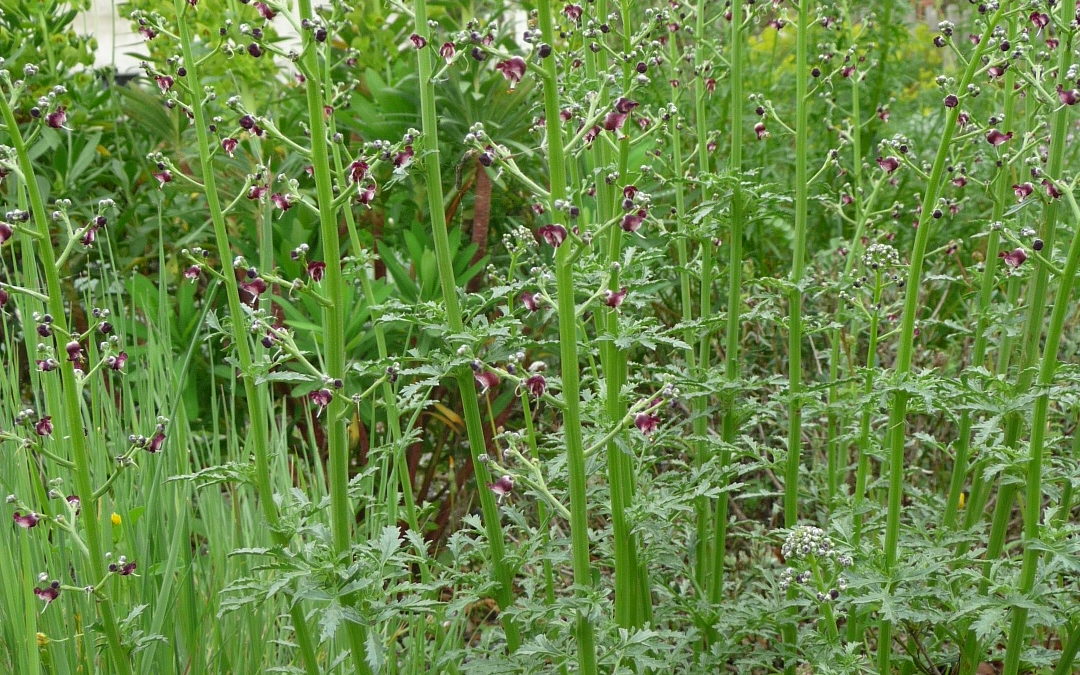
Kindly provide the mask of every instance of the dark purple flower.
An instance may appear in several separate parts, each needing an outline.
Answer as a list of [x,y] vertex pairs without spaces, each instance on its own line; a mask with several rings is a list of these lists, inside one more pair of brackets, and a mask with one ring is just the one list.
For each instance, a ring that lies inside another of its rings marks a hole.
[[169,91],[174,84],[174,80],[171,76],[163,75],[158,75],[155,79],[158,86],[162,93]]
[[307,266],[307,272],[312,281],[317,282],[315,283],[321,282],[324,277],[326,267],[326,263],[321,261],[310,261]]
[[549,245],[557,248],[564,242],[568,234],[566,228],[561,225],[556,224],[544,225],[538,229],[538,233],[543,240]]
[[992,129],[987,133],[986,138],[987,142],[996,147],[1001,145],[1007,142],[1013,138],[1013,132],[1004,133],[996,129]]
[[1042,182],[1048,196],[1052,199],[1057,199],[1062,196],[1062,192],[1048,179],[1044,179]]
[[608,131],[616,131],[622,128],[628,115],[625,113],[621,113],[613,111],[607,113],[603,122],[603,128]]
[[35,432],[40,436],[51,436],[54,430],[54,426],[51,420],[51,416],[45,416],[39,419],[35,425]]
[[393,161],[394,168],[403,168],[409,165],[415,153],[412,145],[407,145],[402,152],[398,152]]
[[641,412],[636,415],[634,419],[634,423],[638,430],[645,435],[649,435],[655,431],[659,426],[660,422],[660,418],[654,414],[645,412]]
[[512,477],[508,475],[504,475],[488,485],[488,488],[496,495],[501,498],[511,494],[514,484]]
[[47,607],[52,602],[56,600],[60,593],[59,582],[53,582],[50,586],[43,588],[34,587],[34,592],[37,597],[44,601]]
[[254,129],[256,125],[255,120],[253,116],[249,114],[245,114],[239,119],[239,123],[240,127],[246,130],[250,131]]
[[144,26],[139,29],[139,34],[147,41],[154,39],[158,33],[151,28]]
[[581,6],[574,4],[569,4],[564,7],[563,14],[573,21],[578,22],[582,19],[583,10]]
[[262,2],[255,2],[254,6],[259,12],[262,17],[266,20],[273,20],[276,14],[266,3]]
[[994,65],[989,67],[987,71],[991,78],[998,78],[1003,76],[1008,67],[1008,62],[1003,63]]
[[25,529],[30,529],[37,526],[41,519],[39,515],[33,512],[24,514],[22,514],[17,510],[13,515],[13,521],[19,526]]
[[605,303],[608,307],[617,308],[621,306],[628,292],[628,287],[623,287],[618,291],[609,290],[605,292]]
[[481,393],[485,393],[499,384],[500,380],[498,376],[493,372],[485,370],[474,371],[474,378],[477,384],[480,388]]
[[761,140],[769,136],[769,131],[768,133],[765,123],[758,121],[754,126],[754,131],[758,140]]
[[527,310],[531,312],[538,311],[540,306],[536,294],[529,292],[523,292],[520,297],[522,303]]
[[247,198],[250,200],[261,200],[269,190],[269,186],[265,185],[252,185],[247,194]]
[[643,223],[648,213],[643,209],[624,215],[620,223],[620,226],[624,231],[633,233],[638,231]]
[[454,56],[456,52],[456,49],[454,44],[450,42],[445,42],[440,48],[439,52],[441,57],[449,62]]
[[11,225],[5,222],[0,222],[0,245],[2,245],[12,237],[14,231]]
[[592,143],[599,135],[602,130],[599,126],[595,125],[587,131],[584,136],[584,140],[587,145]]
[[149,441],[146,447],[147,452],[154,454],[160,452],[166,439],[165,433],[158,431]]
[[238,145],[238,140],[234,138],[224,138],[221,143],[222,148],[229,156],[233,158],[234,152]]
[[427,45],[427,39],[415,33],[411,35],[409,39],[415,49],[421,49]]
[[1066,90],[1060,83],[1057,87],[1057,91],[1060,102],[1064,105],[1073,106],[1080,100],[1080,91],[1073,89]]
[[261,46],[257,43],[252,43],[248,44],[247,50],[250,55],[255,58],[260,58],[263,52]]
[[899,160],[893,156],[889,156],[887,157],[878,157],[876,161],[880,168],[888,174],[895,172],[899,167]]
[[49,127],[56,129],[64,127],[67,119],[66,111],[64,107],[59,107],[54,112],[50,113],[46,116],[46,122]]
[[315,404],[323,408],[325,408],[332,401],[332,393],[330,389],[324,388],[311,392],[309,395],[310,400]]
[[73,362],[81,359],[83,355],[83,351],[79,342],[74,340],[67,343],[65,347],[69,360]]
[[131,561],[124,564],[115,566],[115,569],[110,570],[121,576],[129,576],[134,572],[137,566],[136,561]]
[[1033,25],[1035,25],[1040,30],[1046,27],[1050,22],[1050,17],[1045,13],[1035,11],[1030,14],[1029,18]]
[[10,299],[10,294],[4,289],[0,288],[0,308],[4,307]]
[[95,243],[98,227],[92,226],[85,230],[81,239],[81,244],[86,247],[91,247]]
[[954,108],[958,106],[959,101],[958,97],[954,94],[950,94],[945,97],[944,102],[945,107],[950,108]]
[[500,71],[510,84],[512,89],[521,81],[527,68],[525,60],[518,56],[515,56],[511,58],[501,62],[496,65],[496,69]]
[[253,308],[257,308],[259,296],[266,291],[267,286],[264,280],[256,276],[255,278],[242,282],[238,284],[238,291],[241,302]]
[[541,374],[534,374],[525,380],[524,386],[530,393],[530,394],[536,398],[542,397],[546,391],[547,385],[546,378]]
[[360,191],[357,201],[364,205],[370,205],[374,199],[376,192],[376,183],[369,183],[364,189]]
[[967,183],[967,180],[965,176],[959,176],[951,180],[953,185],[959,188],[965,187]]
[[185,269],[184,274],[185,279],[193,281],[197,280],[200,276],[201,272],[200,268],[196,265],[191,265]]
[[122,351],[117,355],[108,357],[106,360],[107,366],[114,371],[120,371],[124,369],[128,357],[127,353]]
[[367,163],[361,160],[355,160],[349,165],[348,172],[349,180],[354,183],[358,184],[366,177],[370,167]]
[[1011,251],[999,253],[999,257],[1003,259],[1005,263],[1014,268],[1018,268],[1026,261],[1027,257],[1026,252],[1021,248],[1017,248]]
[[270,198],[271,202],[278,208],[283,211],[286,211],[292,207],[291,196],[280,193],[273,193]]
[[623,97],[617,99],[614,107],[617,112],[624,114],[627,114],[640,105],[638,102]]
[[1022,184],[1014,184],[1012,188],[1019,202],[1022,202],[1033,193],[1034,189],[1033,185],[1029,181]]
[[70,495],[65,498],[67,502],[72,508],[76,516],[81,513],[81,502],[80,498],[76,495]]
[[47,358],[49,359],[37,360],[36,363],[41,372],[50,372],[59,367],[59,362],[52,358]]
[[171,182],[173,178],[170,170],[164,170],[159,172],[153,173],[153,177],[159,181],[159,188],[163,187],[167,183]]
[[888,122],[891,115],[890,110],[886,107],[882,106],[878,106],[876,113],[880,120],[884,122]]

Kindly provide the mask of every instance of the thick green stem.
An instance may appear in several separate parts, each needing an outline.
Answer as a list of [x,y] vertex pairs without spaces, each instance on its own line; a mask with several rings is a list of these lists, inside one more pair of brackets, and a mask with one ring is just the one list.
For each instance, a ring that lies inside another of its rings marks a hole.
[[[563,430],[566,446],[571,517],[571,538],[574,581],[579,596],[586,597],[593,586],[588,531],[588,509],[580,408],[580,376],[578,359],[577,328],[571,245],[557,247],[555,258],[562,386],[565,406],[563,413]],[[558,49],[544,61],[542,71],[547,155],[549,174],[550,211],[553,215],[559,213],[554,204],[566,200],[566,171],[557,79]],[[585,611],[578,611],[575,633],[577,638],[579,672],[585,675],[597,673],[597,657],[593,626]],[[550,0],[538,0],[539,22],[544,43],[555,46],[554,20]]]
[[[422,123],[421,156],[426,172],[429,212],[442,294],[450,332],[459,335],[465,330],[453,267],[443,201],[443,193],[433,75],[433,57],[431,47],[417,50]],[[486,463],[480,459],[486,449],[482,419],[472,373],[460,368],[456,378],[463,408],[470,451],[495,580],[499,586],[496,592],[496,602],[502,610],[513,603],[513,569],[505,555],[505,544],[498,505],[488,485],[492,482]],[[427,20],[427,4],[425,0],[413,0],[415,32],[430,43],[430,31]],[[517,626],[509,615],[503,613],[502,622],[509,651],[514,652],[520,644],[520,634]],[[558,113],[555,117],[557,129]]]
[[[67,438],[74,464],[76,493],[89,502],[83,508],[85,515],[81,520],[85,526],[88,555],[89,578],[97,580],[105,577],[105,558],[102,543],[99,503],[91,498],[94,492],[91,461],[86,438],[79,384],[71,359],[62,359],[60,370],[63,415],[58,418],[64,421],[58,435]],[[52,244],[48,217],[33,165],[21,132],[8,100],[8,93],[0,89],[0,111],[16,154],[20,172],[29,195],[32,218],[38,236],[35,242],[48,293],[48,311],[52,316],[54,331],[62,336],[68,334],[68,322],[56,253]],[[120,635],[110,599],[102,593],[98,598],[97,605],[115,672],[125,675],[131,674],[131,664]]]
[[[948,108],[941,137],[923,197],[919,219],[909,265],[894,373],[898,382],[910,374],[914,349],[915,326],[920,307],[920,293],[924,261],[934,212],[942,187],[942,180],[950,148],[956,129],[960,107]],[[894,393],[889,423],[888,509],[884,547],[886,575],[891,574],[895,569],[897,561],[903,488],[904,458],[907,435],[907,405],[909,396],[906,392],[899,390]],[[1004,10],[1003,5],[988,20],[983,34],[956,88],[957,92],[965,92],[972,80],[993,30],[1000,20]],[[883,619],[880,625],[878,661],[880,673],[890,673],[892,622]]]

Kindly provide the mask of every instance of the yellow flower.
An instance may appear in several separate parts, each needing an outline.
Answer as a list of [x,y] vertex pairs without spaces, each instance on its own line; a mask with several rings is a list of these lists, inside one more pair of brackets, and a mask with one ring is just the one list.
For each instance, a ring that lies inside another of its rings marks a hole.
[[111,515],[111,521],[114,526],[119,526],[122,522],[121,516],[117,513],[113,512]]
[[41,632],[37,632],[36,635],[37,646],[42,647],[47,645],[50,641],[47,635]]
[[962,492],[960,496],[959,497],[958,504],[958,508],[960,509],[964,509],[965,507],[966,497],[966,493]]

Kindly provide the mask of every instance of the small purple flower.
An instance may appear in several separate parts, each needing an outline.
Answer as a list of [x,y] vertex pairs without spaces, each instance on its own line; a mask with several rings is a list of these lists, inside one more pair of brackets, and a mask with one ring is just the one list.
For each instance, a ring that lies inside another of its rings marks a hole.
[[609,290],[605,292],[605,303],[608,307],[617,308],[621,306],[628,292],[628,287],[623,287],[618,291]]
[[1004,133],[996,129],[992,129],[987,133],[986,138],[987,142],[996,147],[1001,145],[1007,142],[1013,138],[1013,132]]
[[74,362],[80,360],[83,356],[83,351],[79,342],[74,340],[66,343],[65,349],[68,355],[70,361]]
[[256,122],[253,116],[249,114],[245,114],[240,118],[238,122],[240,127],[244,129],[249,131],[253,130],[256,126]]
[[564,15],[569,19],[576,22],[580,22],[583,14],[583,10],[581,6],[574,4],[567,4],[563,10]]
[[171,182],[173,178],[170,170],[164,170],[159,172],[153,173],[153,177],[159,181],[159,189],[167,183]]
[[59,582],[54,581],[52,584],[44,588],[35,587],[34,592],[37,597],[44,601],[46,606],[47,606],[58,598],[60,591],[59,586],[60,586]]
[[647,211],[643,209],[624,215],[620,223],[620,226],[624,231],[633,233],[638,231],[643,223],[647,215]]
[[54,426],[51,420],[51,416],[43,416],[35,425],[35,431],[38,435],[43,437],[52,435],[54,428]]
[[324,388],[311,392],[309,395],[310,400],[321,408],[328,406],[332,399],[332,391],[326,388]]
[[46,116],[46,122],[49,127],[56,129],[63,128],[67,120],[67,114],[64,107],[59,107],[54,112],[50,113]]
[[488,485],[488,488],[501,499],[512,493],[514,485],[512,477],[508,475],[504,475]]
[[617,112],[624,114],[627,114],[640,105],[638,102],[623,97],[617,99],[614,107]]
[[1000,64],[994,65],[989,67],[987,71],[991,78],[991,79],[998,78],[1003,76],[1008,67],[1008,62]]
[[270,21],[275,18],[276,14],[266,3],[262,2],[257,2],[253,5],[259,12],[263,19]]
[[598,137],[602,130],[599,126],[595,125],[587,131],[583,137],[586,144],[589,145]]
[[951,181],[955,187],[962,188],[966,186],[967,180],[965,176],[958,176]]
[[90,247],[96,242],[96,235],[99,228],[96,226],[92,226],[87,228],[80,240],[82,245],[85,247]]
[[155,79],[158,86],[162,93],[169,91],[174,86],[174,80],[171,76],[163,75],[158,75]]
[[36,363],[41,372],[50,372],[59,367],[59,362],[52,358],[47,358],[49,359],[37,360]]
[[117,355],[108,357],[105,362],[109,368],[115,371],[122,371],[124,368],[128,359],[128,356],[126,352],[122,351]]
[[0,288],[0,308],[4,307],[10,299],[10,294],[4,289]]
[[357,200],[364,205],[370,205],[374,199],[376,194],[376,183],[369,183],[364,189],[360,191]]
[[477,384],[480,388],[481,393],[486,393],[491,389],[498,386],[500,380],[498,376],[493,372],[485,370],[478,370],[474,372],[474,378]]
[[517,55],[511,58],[501,62],[496,65],[496,69],[500,71],[510,84],[512,89],[521,81],[526,71],[526,61]]
[[149,41],[153,39],[157,36],[157,32],[151,28],[146,26],[144,26],[139,29],[139,34],[143,37],[145,41]]
[[196,265],[191,265],[185,269],[183,276],[188,280],[192,281],[196,281],[200,276],[201,272],[200,268]]
[[366,177],[370,167],[367,163],[361,160],[355,160],[349,165],[348,174],[350,182],[358,184]]
[[262,56],[263,52],[261,46],[257,43],[253,43],[248,44],[247,50],[250,55],[254,58],[258,58]]
[[1046,191],[1048,197],[1052,199],[1057,199],[1062,196],[1062,192],[1048,179],[1043,179],[1042,184]]
[[1012,188],[1019,202],[1022,202],[1034,192],[1034,187],[1029,181],[1021,184],[1014,184]]
[[1073,106],[1080,100],[1080,91],[1073,89],[1065,90],[1060,83],[1057,87],[1057,92],[1060,102],[1064,105]]
[[1050,18],[1048,14],[1035,11],[1030,14],[1029,18],[1033,25],[1035,25],[1040,31],[1050,23]]
[[228,157],[233,157],[236,149],[238,145],[238,140],[234,138],[226,138],[221,141],[222,149],[230,156]]
[[614,132],[620,130],[623,126],[628,115],[627,113],[621,113],[614,111],[606,113],[603,123],[603,127],[605,130]]
[[154,454],[160,452],[166,439],[165,433],[158,431],[149,441],[146,447],[147,452]]
[[761,140],[768,137],[770,135],[764,123],[759,121],[754,126],[754,131],[758,140]]
[[529,292],[523,292],[520,297],[520,299],[523,305],[528,311],[533,312],[538,311],[540,307],[536,294]]
[[538,233],[543,240],[549,245],[557,248],[564,242],[568,235],[566,228],[561,225],[555,224],[549,224],[539,228]]
[[247,198],[250,200],[261,200],[269,190],[269,186],[265,185],[252,185],[247,194]]
[[879,157],[876,159],[878,166],[888,174],[895,172],[899,168],[900,162],[896,157],[892,156],[886,157]]
[[415,49],[421,49],[427,45],[427,39],[420,35],[413,32],[409,39]]
[[109,570],[121,576],[131,576],[137,567],[136,561],[131,561],[120,565],[111,565]]
[[5,222],[0,222],[0,246],[7,242],[13,235],[14,231],[11,225]]
[[18,510],[13,515],[13,521],[20,527],[26,529],[30,529],[37,526],[41,519],[39,515],[33,512],[24,514],[21,514]]
[[547,385],[546,378],[541,374],[534,374],[525,380],[524,385],[526,389],[533,397],[538,398],[542,397],[546,391]]
[[949,108],[953,108],[957,107],[959,103],[959,98],[954,94],[950,94],[945,97],[944,102],[945,107]]
[[274,206],[283,211],[289,210],[293,205],[290,196],[280,193],[275,193],[271,195],[270,199]]
[[1014,268],[1018,268],[1026,261],[1027,257],[1025,251],[1021,248],[1017,248],[1011,251],[999,253],[999,257],[1003,259],[1006,264]]
[[321,282],[325,275],[326,263],[321,261],[310,261],[307,266],[307,272],[310,279],[316,283]]
[[450,42],[445,42],[440,48],[439,52],[441,57],[445,59],[448,62],[453,58],[456,52],[456,49],[454,44]]
[[70,495],[65,498],[70,507],[74,510],[74,513],[77,517],[81,512],[81,499],[76,495]]
[[659,426],[660,422],[660,418],[652,413],[643,412],[637,414],[634,419],[634,423],[638,430],[645,435],[649,435],[655,431]]
[[255,278],[238,284],[238,291],[241,302],[253,308],[257,307],[259,296],[268,289],[265,281],[256,276]]
[[395,168],[403,168],[409,165],[415,153],[412,145],[407,145],[403,151],[398,153],[393,160],[393,164]]

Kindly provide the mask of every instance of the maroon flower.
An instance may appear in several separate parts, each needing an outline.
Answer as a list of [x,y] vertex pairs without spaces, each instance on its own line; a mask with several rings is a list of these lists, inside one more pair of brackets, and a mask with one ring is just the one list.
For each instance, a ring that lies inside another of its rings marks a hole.
[[65,349],[68,355],[70,361],[74,362],[80,360],[83,355],[83,351],[79,342],[74,340],[66,343]]
[[587,145],[591,144],[599,135],[602,130],[599,126],[594,125],[593,127],[588,130],[584,136],[584,140]]
[[253,5],[259,12],[262,17],[266,20],[271,20],[277,15],[266,3],[262,2],[257,2]]
[[149,441],[146,447],[147,452],[154,454],[160,452],[166,439],[165,433],[158,431]]
[[317,282],[315,283],[321,282],[324,277],[326,267],[326,263],[321,261],[313,261],[308,263],[307,268],[307,272],[312,281]]
[[768,133],[765,123],[758,121],[754,126],[754,131],[758,140],[761,140],[769,136],[769,131]]
[[272,203],[278,208],[283,211],[289,210],[293,205],[290,196],[280,193],[273,193],[270,198]]
[[374,199],[376,192],[376,187],[375,183],[369,183],[364,189],[360,191],[357,201],[364,205],[370,205]]
[[309,395],[310,400],[315,404],[324,409],[332,401],[332,393],[330,389],[324,388],[311,392]]
[[54,581],[51,585],[44,588],[35,587],[34,592],[37,597],[44,601],[47,606],[59,596],[60,591],[59,586],[60,586],[59,582]]
[[549,245],[557,248],[564,242],[568,234],[566,228],[561,225],[555,224],[550,224],[539,228],[538,233],[543,240]]
[[481,369],[474,371],[474,378],[477,384],[480,388],[481,393],[485,393],[499,384],[500,380],[498,376],[493,372]]
[[645,435],[649,435],[655,431],[659,426],[660,422],[660,418],[653,413],[642,412],[635,415],[634,423],[638,430]]
[[81,502],[80,498],[76,495],[70,495],[65,498],[67,502],[72,508],[76,516],[81,513]]
[[0,245],[2,245],[13,236],[14,231],[11,225],[4,222],[0,222]]
[[249,280],[238,284],[238,291],[241,302],[253,308],[257,308],[259,296],[267,290],[267,285],[264,280],[257,276]]
[[546,378],[541,374],[534,374],[525,380],[524,385],[526,389],[533,397],[538,398],[542,397],[546,391],[547,385]]
[[525,60],[518,56],[515,56],[507,60],[501,62],[496,65],[496,69],[500,71],[510,84],[512,90],[522,79],[527,68]]
[[529,292],[523,292],[520,297],[521,302],[528,311],[533,312],[538,311],[540,307],[536,294]]
[[488,485],[488,488],[496,495],[501,498],[511,494],[514,484],[512,477],[508,475],[504,475]]
[[623,97],[617,99],[614,107],[617,112],[624,114],[627,114],[640,105],[638,102]]
[[1003,76],[1008,67],[1008,62],[1000,64],[994,65],[989,67],[987,71],[991,78],[998,78]]
[[201,272],[200,268],[196,265],[191,265],[185,269],[184,273],[184,277],[189,280],[193,281],[197,280],[200,276]]
[[618,291],[607,290],[605,293],[605,303],[608,307],[617,308],[621,306],[628,292],[628,287],[623,287]]
[[890,110],[886,107],[880,105],[877,109],[877,115],[882,122],[888,122],[891,115]]
[[163,75],[158,75],[155,79],[162,93],[166,92],[171,89],[174,84],[174,80],[171,76]]
[[50,372],[59,367],[59,362],[52,358],[37,361],[35,362],[41,372]]
[[888,174],[895,172],[899,167],[899,160],[893,156],[889,156],[887,157],[878,157],[876,161],[880,168]]
[[1007,142],[1013,138],[1013,132],[1004,133],[996,129],[992,129],[987,133],[986,138],[987,142],[996,147],[1001,145]]
[[603,128],[608,131],[616,131],[622,128],[627,117],[627,113],[621,113],[613,111],[607,113],[603,122]]
[[958,106],[959,101],[958,97],[954,94],[950,94],[945,97],[944,102],[945,107],[950,108],[954,108]]
[[1048,196],[1052,199],[1059,199],[1062,195],[1061,191],[1048,179],[1044,179],[1042,182]]
[[265,185],[252,185],[247,194],[247,198],[250,200],[261,200],[269,190],[269,186]]
[[354,160],[349,166],[348,172],[349,180],[354,183],[358,184],[366,177],[370,167],[367,163],[361,160]]
[[148,41],[153,39],[157,36],[157,32],[150,28],[145,26],[140,28],[138,32],[143,36],[144,40]]
[[253,116],[249,114],[245,114],[240,118],[238,122],[241,128],[249,131],[253,130],[256,126],[256,122]]
[[90,247],[96,242],[96,235],[99,228],[96,226],[91,226],[86,229],[81,238],[81,244],[86,247]]
[[1014,184],[1012,188],[1019,202],[1022,202],[1033,193],[1034,189],[1033,185],[1029,181],[1022,184]]
[[953,185],[959,188],[965,187],[967,183],[967,180],[965,176],[959,176],[951,180]]
[[233,158],[234,152],[238,145],[238,140],[234,138],[224,138],[221,143],[222,148],[229,156]]
[[574,4],[567,4],[563,11],[564,15],[571,20],[576,22],[580,22],[583,12],[583,10],[581,6]]
[[67,119],[66,111],[64,107],[60,107],[55,111],[46,115],[46,122],[49,127],[56,129],[64,127]]
[[409,36],[410,41],[415,49],[421,49],[427,45],[427,39],[415,33]]
[[136,561],[131,561],[120,565],[116,565],[110,566],[110,570],[121,576],[129,576],[134,572],[137,566]]
[[0,288],[0,308],[6,305],[10,299],[10,294],[4,289]]
[[1018,268],[1026,261],[1027,257],[1025,251],[1021,248],[1017,248],[1011,251],[999,253],[999,257],[1003,259],[1005,263],[1014,268]]
[[1050,23],[1050,18],[1048,14],[1035,11],[1030,14],[1029,18],[1033,25],[1035,25],[1040,31]]
[[122,351],[117,355],[108,357],[105,362],[109,368],[115,371],[119,371],[123,370],[128,359],[127,353]]
[[163,187],[167,183],[171,182],[173,178],[170,170],[164,170],[159,172],[153,173],[153,177],[159,181],[159,188]]
[[624,215],[620,223],[620,226],[624,231],[633,233],[638,231],[643,223],[648,213],[643,209],[642,209],[635,212]]
[[393,161],[394,168],[403,168],[409,165],[415,153],[412,145],[407,145],[402,152],[398,152]]
[[456,49],[454,44],[450,42],[445,42],[440,48],[439,52],[441,57],[445,59],[448,62],[453,58],[456,52]]
[[30,529],[37,526],[41,519],[39,515],[33,512],[25,514],[21,514],[18,510],[13,515],[14,522],[19,526],[25,529]]
[[1080,91],[1073,89],[1065,90],[1060,83],[1057,87],[1057,91],[1060,102],[1064,105],[1073,106],[1080,100]]
[[43,416],[35,425],[35,432],[40,436],[51,436],[54,429],[54,426],[51,420],[51,416]]

